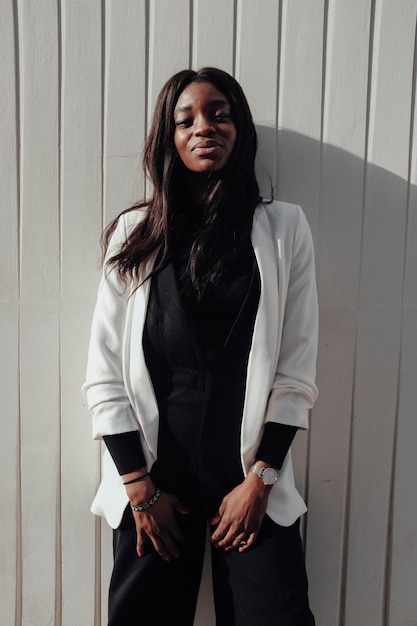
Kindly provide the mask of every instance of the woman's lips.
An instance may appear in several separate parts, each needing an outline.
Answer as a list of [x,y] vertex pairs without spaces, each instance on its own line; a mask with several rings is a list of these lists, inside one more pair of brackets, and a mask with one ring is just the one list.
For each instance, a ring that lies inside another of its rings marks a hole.
[[213,140],[208,140],[210,141],[199,142],[193,146],[192,151],[200,155],[209,155],[214,153],[217,149],[221,147],[218,142]]

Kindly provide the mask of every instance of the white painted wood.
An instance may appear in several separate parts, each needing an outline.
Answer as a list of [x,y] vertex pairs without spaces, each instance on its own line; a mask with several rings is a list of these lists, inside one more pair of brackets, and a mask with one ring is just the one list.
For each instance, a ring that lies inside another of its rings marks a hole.
[[0,454],[4,464],[9,470],[0,483],[0,514],[2,531],[0,535],[0,601],[2,620],[9,624],[14,624],[16,611],[20,611],[20,564],[16,556],[20,550],[19,524],[17,522],[20,506],[18,488],[20,477],[18,473],[20,448],[19,443],[19,312],[18,301],[19,287],[18,264],[18,159],[15,115],[16,111],[16,95],[13,8],[11,3],[0,3],[0,84],[1,99],[0,112],[0,192],[1,204],[0,255],[0,346],[2,362],[8,366],[0,368],[0,394],[2,405],[0,421]]
[[262,11],[259,10],[259,4],[247,0],[241,0],[237,3],[236,62],[235,75],[242,87],[249,102],[252,114],[257,127],[258,139],[257,172],[261,195],[268,198],[271,196],[270,187],[275,186],[276,144],[277,96],[277,86],[279,55],[279,4],[273,0],[265,0],[262,4]]
[[104,223],[106,224],[121,211],[131,206],[144,196],[144,185],[142,165],[142,151],[146,128],[146,28],[147,30],[145,3],[132,0],[121,3],[114,0],[106,4],[105,26],[106,30],[104,42],[105,48],[104,124]]
[[61,311],[60,325],[61,345],[61,532],[62,554],[62,599],[61,614],[62,624],[93,624],[95,609],[92,589],[95,573],[95,523],[89,509],[98,481],[98,465],[95,472],[96,449],[98,444],[92,441],[91,424],[83,409],[80,390],[85,374],[86,357],[92,309],[98,282],[99,240],[102,224],[102,192],[101,41],[101,3],[97,1],[89,2],[74,1],[61,3],[62,29],[62,107],[61,132]]
[[[402,283],[407,202],[408,148],[410,117],[412,62],[414,51],[414,28],[417,3],[398,3],[381,2],[376,4],[370,108],[368,155],[369,163],[366,174],[365,205],[362,244],[362,256],[358,332],[353,433],[346,592],[346,620],[348,624],[366,623],[375,624],[383,623],[386,611],[389,568],[388,537],[391,512],[391,492],[398,386],[398,369],[400,349]],[[395,42],[401,41],[403,45],[399,47]]]
[[[404,273],[404,282],[403,305],[405,309],[417,309],[417,282],[416,278],[417,256],[417,168],[416,149],[417,147],[416,134],[414,133],[411,156],[411,177],[408,192],[408,208],[406,230],[406,255]],[[414,120],[416,120],[416,110],[414,113]]]
[[211,549],[208,540],[209,528],[207,534],[207,540],[203,567],[202,578],[194,622],[194,626],[210,626],[216,624],[213,596],[211,573]]
[[[312,414],[309,478],[309,516],[307,520],[307,562],[310,575],[311,601],[323,625],[338,624],[343,598],[344,534],[347,485],[349,468],[352,390],[354,371],[357,296],[359,281],[362,216],[363,160],[365,150],[368,41],[370,21],[370,4],[358,2],[329,2],[326,19],[325,44],[323,64],[323,95],[320,194],[316,227],[318,288],[320,296],[320,345],[318,362],[320,398]],[[330,446],[322,446],[325,440],[332,442]]]
[[59,114],[57,12],[55,3],[51,0],[43,0],[35,5],[24,2],[18,3],[20,33],[19,46],[20,69],[21,175],[21,231],[24,243],[21,254],[21,297],[23,302],[51,300],[57,301],[59,297],[59,207],[58,182],[58,118]]
[[59,465],[60,447],[59,424],[60,399],[59,368],[59,306],[56,302],[36,302],[21,304],[21,333],[20,337],[21,353],[21,464],[22,586],[22,624],[44,624],[50,626],[56,624],[56,610],[60,612],[60,571],[56,569],[56,552],[59,548],[59,500],[58,495],[60,469]]
[[148,62],[148,120],[152,114],[157,96],[168,78],[176,72],[188,68],[190,64],[190,4],[188,0],[177,0],[173,2],[151,2],[149,12],[149,39]]
[[323,139],[320,207],[318,269],[320,301],[324,308],[351,308],[357,305],[360,265],[364,165],[363,160],[365,155],[369,35],[370,23],[370,3],[344,1],[330,2],[327,23],[327,32],[323,116]]
[[277,182],[276,194],[280,199],[300,204],[306,214],[315,239],[317,241],[319,206],[321,121],[324,12],[324,1],[311,3],[306,3],[301,0],[287,0],[282,3],[282,18],[279,81],[278,138],[278,159],[275,177]]
[[60,162],[61,241],[62,267],[62,298],[96,300],[91,290],[96,288],[99,277],[101,255],[99,240],[102,227],[102,171],[101,54],[101,6],[98,0],[87,3],[72,0],[63,2],[61,6],[62,20],[62,64]]
[[107,622],[108,606],[108,592],[113,562],[112,545],[112,531],[105,521],[103,519],[100,524],[101,528],[100,536],[101,546],[101,620],[100,624],[105,625]]
[[407,200],[407,186],[402,182],[408,178],[409,141],[414,47],[414,37],[417,7],[417,1],[394,3],[385,1],[377,2],[376,9],[370,111],[368,161],[397,175],[399,179],[390,177],[390,185],[384,185],[381,169],[368,167],[366,195],[367,208],[364,227],[361,302],[362,306],[383,308],[387,306],[399,307],[401,302],[404,255],[405,224]]
[[406,253],[403,295],[403,310],[401,356],[399,376],[397,434],[396,439],[392,511],[392,532],[390,544],[390,573],[388,603],[388,621],[390,625],[417,623],[417,599],[413,583],[417,578],[417,508],[414,478],[417,474],[417,457],[415,453],[415,443],[417,439],[416,420],[417,356],[417,282],[416,278],[417,256],[417,179],[416,146],[416,129],[415,124],[417,104],[414,98],[412,143],[410,153],[410,176],[408,194],[408,203]]
[[4,467],[9,468],[0,485],[0,514],[2,530],[0,538],[0,604],[2,608],[2,619],[9,624],[14,624],[15,618],[20,612],[21,578],[20,549],[20,509],[19,486],[20,481],[19,468],[19,388],[18,384],[19,376],[19,323],[19,311],[16,303],[0,302],[0,340],[2,359],[8,366],[0,368],[0,392],[2,400],[2,412],[0,422],[0,439],[1,443],[0,452]]
[[417,502],[415,496],[415,478],[417,474],[417,458],[415,452],[415,444],[417,440],[416,405],[415,400],[417,381],[417,309],[405,311],[402,330],[402,348],[400,368],[398,414],[397,436],[396,440],[392,527],[390,562],[389,610],[388,614],[389,624],[395,625],[416,623],[417,613],[417,600],[414,583],[417,579]]
[[192,54],[191,65],[193,69],[198,69],[204,66],[218,67],[233,74],[234,28],[234,0],[195,0],[192,4]]
[[57,7],[55,2],[46,0],[35,4],[18,2],[19,29],[21,150],[21,227],[20,234],[23,243],[21,253],[21,324],[20,347],[21,446],[22,604],[22,624],[54,624],[60,601],[60,573],[56,567],[57,561],[56,552],[59,533],[59,515],[57,515],[60,447],[59,432],[60,387],[59,379],[59,222],[58,165],[58,121],[59,111],[58,68]]
[[364,310],[359,313],[354,405],[353,434],[351,469],[351,492],[349,512],[348,545],[347,553],[346,608],[345,620],[348,625],[361,624],[377,625],[383,624],[385,607],[385,577],[387,573],[387,544],[390,498],[390,489],[396,413],[400,327],[400,314],[395,311]]
[[351,421],[353,372],[355,351],[356,315],[354,310],[333,309],[335,310],[320,309],[320,333],[317,383],[320,391],[318,400],[312,412],[310,431],[310,461],[308,491],[309,496],[308,505],[306,548],[306,561],[309,578],[311,605],[322,626],[332,626],[339,623],[344,580],[342,574],[345,559],[343,539],[345,526],[347,479],[349,464],[349,448]]
[[19,293],[18,270],[18,239],[16,235],[18,226],[18,172],[19,160],[16,131],[16,96],[17,90],[15,70],[15,63],[14,18],[11,4],[0,3],[0,49],[2,62],[0,64],[0,81],[1,97],[0,134],[1,138],[0,147],[0,187],[2,228],[0,230],[0,301],[8,302],[12,301],[17,302]]

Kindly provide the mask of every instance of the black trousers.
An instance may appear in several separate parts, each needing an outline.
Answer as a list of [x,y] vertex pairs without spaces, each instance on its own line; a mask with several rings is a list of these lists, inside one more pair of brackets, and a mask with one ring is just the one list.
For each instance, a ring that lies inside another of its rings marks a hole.
[[[226,552],[212,547],[212,566],[213,586],[216,616],[216,626],[314,626],[315,622],[308,603],[307,582],[298,521],[288,528],[279,526],[266,517],[254,547],[242,554],[237,551]],[[127,509],[120,527],[114,531],[114,566],[109,593],[109,626],[166,626],[173,624],[192,626],[194,619],[201,577],[205,546],[207,522],[204,513],[194,510],[189,515],[178,515],[178,521],[186,537],[181,549],[181,556],[168,563],[163,561],[149,545],[147,555],[139,558],[136,553],[136,533],[132,513]]]

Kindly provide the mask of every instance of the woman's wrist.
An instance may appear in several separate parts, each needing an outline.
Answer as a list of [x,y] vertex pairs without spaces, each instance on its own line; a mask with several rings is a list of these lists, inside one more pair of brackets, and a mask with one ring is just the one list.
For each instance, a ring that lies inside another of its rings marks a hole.
[[131,481],[139,478],[144,477],[148,474],[148,471],[146,466],[142,467],[128,473],[122,474],[121,477],[124,485],[125,484],[131,482]]
[[150,475],[148,475],[139,481],[125,485],[126,492],[128,497],[131,504],[132,505],[136,506],[144,502],[153,496],[155,492],[156,487],[151,478]]
[[139,503],[140,504],[134,505],[131,501],[130,505],[133,512],[141,512],[146,511],[157,502],[161,494],[160,488],[156,488],[154,493],[151,497],[146,500]]

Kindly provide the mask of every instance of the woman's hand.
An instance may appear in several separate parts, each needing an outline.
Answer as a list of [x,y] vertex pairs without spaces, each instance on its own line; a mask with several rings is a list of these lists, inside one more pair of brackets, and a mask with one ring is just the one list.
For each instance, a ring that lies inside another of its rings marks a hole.
[[[151,542],[155,550],[163,560],[169,562],[172,557],[178,558],[180,554],[178,545],[184,541],[184,537],[178,526],[175,516],[175,510],[184,515],[188,513],[189,509],[183,505],[177,497],[167,492],[161,492],[160,498],[148,509],[140,512],[133,512],[137,535],[137,553],[140,558],[145,554],[147,546]],[[139,482],[126,485],[127,494],[132,505],[136,506],[151,498],[155,493],[156,487],[150,477],[148,476]]]
[[255,542],[265,515],[269,493],[272,487],[264,485],[262,480],[253,472],[249,472],[244,481],[225,496],[219,508],[218,514],[210,521],[211,526],[218,524],[209,541],[216,547],[226,550],[237,549],[242,553],[250,548]]

